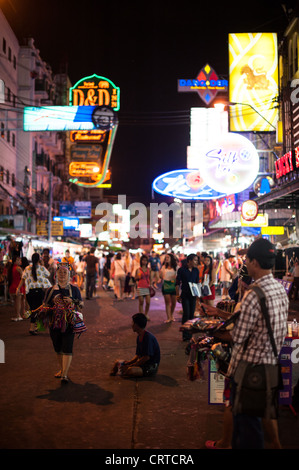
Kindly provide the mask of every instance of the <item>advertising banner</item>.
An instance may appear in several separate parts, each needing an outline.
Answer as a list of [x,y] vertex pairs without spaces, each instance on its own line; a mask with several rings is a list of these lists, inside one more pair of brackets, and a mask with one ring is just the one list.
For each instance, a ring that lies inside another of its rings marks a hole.
[[278,115],[278,68],[277,33],[242,33],[240,34],[229,34],[229,99],[231,103],[235,103],[235,105],[230,107],[230,130],[238,132],[255,131],[275,131]]

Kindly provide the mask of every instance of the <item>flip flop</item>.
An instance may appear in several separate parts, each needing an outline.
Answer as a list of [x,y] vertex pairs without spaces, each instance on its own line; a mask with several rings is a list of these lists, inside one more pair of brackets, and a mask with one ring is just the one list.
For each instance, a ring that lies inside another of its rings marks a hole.
[[217,441],[215,441],[209,440],[205,442],[205,445],[207,449],[231,449],[231,447],[226,447],[224,448],[220,447],[216,447],[216,445]]

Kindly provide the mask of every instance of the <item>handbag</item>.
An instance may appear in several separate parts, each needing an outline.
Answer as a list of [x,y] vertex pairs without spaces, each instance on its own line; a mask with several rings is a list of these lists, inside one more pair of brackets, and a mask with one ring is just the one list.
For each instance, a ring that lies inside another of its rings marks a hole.
[[[243,360],[239,362],[233,378],[236,385],[236,389],[232,408],[233,414],[243,414],[271,419],[277,419],[278,391],[283,388],[283,384],[281,370],[281,366],[278,359],[278,355],[273,333],[265,300],[265,296],[261,288],[252,285],[251,289],[253,289],[259,297],[262,313],[265,319],[272,347],[277,363],[275,364],[254,364]],[[244,347],[244,351],[247,349],[248,339]]]
[[149,288],[150,297],[154,297],[156,293],[155,289],[151,286]]
[[74,314],[73,321],[73,332],[76,334],[81,335],[81,333],[86,332],[87,328],[83,320],[83,316],[82,313],[76,311]]

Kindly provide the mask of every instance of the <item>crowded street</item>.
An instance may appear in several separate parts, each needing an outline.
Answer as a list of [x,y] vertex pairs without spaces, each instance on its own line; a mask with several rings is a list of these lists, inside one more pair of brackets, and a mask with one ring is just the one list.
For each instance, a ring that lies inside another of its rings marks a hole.
[[[181,305],[177,304],[174,316],[176,321],[169,324],[165,323],[165,309],[163,297],[159,288],[151,301],[147,329],[155,334],[160,344],[161,352],[161,362],[157,376],[148,378],[131,378],[113,377],[109,375],[113,362],[118,359],[126,359],[134,354],[136,338],[131,328],[131,316],[138,311],[137,300],[116,301],[113,293],[99,288],[94,299],[85,302],[83,312],[88,330],[75,340],[73,359],[69,374],[70,382],[64,386],[54,376],[57,371],[57,364],[48,331],[41,331],[35,337],[28,334],[28,320],[12,323],[13,307],[9,304],[0,306],[0,325],[1,337],[5,345],[5,364],[0,364],[1,372],[0,409],[2,421],[0,441],[2,449],[177,449],[182,453],[190,448],[195,451],[205,449],[205,442],[210,439],[218,439],[222,433],[224,405],[209,405],[208,360],[205,365],[204,377],[191,382],[187,376],[188,357],[185,352],[186,346],[179,331],[181,324]],[[280,408],[279,431],[283,449],[298,449],[298,420],[287,405]],[[299,301],[291,304],[291,321],[295,315],[299,321]],[[293,368],[294,380],[299,377],[298,366]],[[266,440],[266,447],[271,449],[271,444]]]
[[276,2],[254,0],[240,9],[240,2],[192,2],[180,7],[168,1],[90,2],[83,6],[68,0],[0,0],[0,455],[36,457],[35,450],[46,456],[75,458],[71,463],[80,464],[93,450],[100,465],[127,465],[140,468],[150,465],[199,465],[210,450],[288,450],[299,450],[299,26],[299,0]]

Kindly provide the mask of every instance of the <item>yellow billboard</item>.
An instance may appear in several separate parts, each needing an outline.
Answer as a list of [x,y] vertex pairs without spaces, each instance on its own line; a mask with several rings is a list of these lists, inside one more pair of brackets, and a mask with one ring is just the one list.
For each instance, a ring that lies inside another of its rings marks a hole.
[[230,109],[230,131],[240,132],[253,131],[275,131],[278,117],[278,68],[277,33],[239,33],[237,34],[229,34],[229,100],[231,104]]

